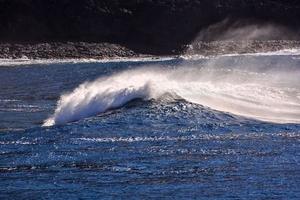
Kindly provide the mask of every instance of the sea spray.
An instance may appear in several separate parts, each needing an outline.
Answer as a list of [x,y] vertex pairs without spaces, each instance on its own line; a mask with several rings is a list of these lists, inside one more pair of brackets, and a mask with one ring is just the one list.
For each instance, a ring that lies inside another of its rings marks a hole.
[[48,119],[44,122],[44,126],[50,126],[56,124],[63,124],[69,122],[74,121],[101,113],[106,111],[110,109],[117,108],[132,100],[139,98],[146,99],[150,97],[151,91],[150,84],[145,77],[139,76],[129,73],[124,73],[107,78],[100,78],[93,82],[87,82],[82,84],[72,92],[67,94],[62,95],[58,103],[57,107],[53,116]]
[[144,100],[161,98],[165,93],[172,93],[190,102],[195,103],[221,111],[266,121],[281,123],[300,123],[300,86],[299,82],[300,70],[298,66],[284,66],[286,58],[288,63],[289,58],[283,57],[276,58],[279,60],[271,58],[266,59],[262,56],[256,56],[247,55],[243,56],[229,56],[210,59],[202,64],[183,62],[178,66],[174,68],[168,68],[164,66],[146,66],[142,68],[127,70],[120,73],[98,79],[92,82],[82,84],[72,92],[61,96],[54,114],[44,122],[45,126],[70,122],[93,116],[111,109],[120,107],[130,101],[138,98]]

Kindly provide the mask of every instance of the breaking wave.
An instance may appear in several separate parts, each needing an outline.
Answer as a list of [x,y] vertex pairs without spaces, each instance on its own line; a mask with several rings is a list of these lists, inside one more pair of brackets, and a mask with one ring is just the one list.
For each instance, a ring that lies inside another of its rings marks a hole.
[[50,126],[56,124],[62,124],[93,116],[111,109],[120,107],[130,101],[136,99],[159,99],[167,93],[176,95],[190,102],[199,104],[217,110],[260,120],[278,123],[300,123],[300,86],[299,82],[300,70],[298,66],[289,64],[291,57],[270,57],[266,58],[262,56],[251,57],[251,55],[241,57],[237,56],[217,58],[194,64],[182,62],[179,66],[174,67],[152,66],[136,69],[126,70],[120,73],[105,77],[100,78],[92,82],[87,82],[82,84],[72,92],[62,95],[59,101],[56,109],[53,115],[44,122],[44,126]]

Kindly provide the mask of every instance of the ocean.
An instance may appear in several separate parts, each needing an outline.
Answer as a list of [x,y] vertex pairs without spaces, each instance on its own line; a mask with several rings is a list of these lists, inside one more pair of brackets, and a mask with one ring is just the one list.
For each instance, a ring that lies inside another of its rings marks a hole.
[[108,60],[0,60],[0,199],[177,199],[300,199],[300,50],[286,50],[278,52],[267,53],[224,55],[207,57],[199,56],[186,56],[175,58],[151,58]]

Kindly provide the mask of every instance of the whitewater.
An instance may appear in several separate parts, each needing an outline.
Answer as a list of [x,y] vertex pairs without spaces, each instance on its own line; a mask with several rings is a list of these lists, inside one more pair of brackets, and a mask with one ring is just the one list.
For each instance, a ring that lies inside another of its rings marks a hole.
[[57,104],[54,114],[44,121],[43,126],[59,125],[97,115],[104,112],[121,107],[131,101],[136,99],[149,100],[180,99],[207,107],[211,109],[239,116],[275,123],[300,123],[300,66],[296,64],[299,59],[299,50],[292,49],[276,52],[239,55],[227,55],[212,57],[202,57],[192,56],[180,58],[175,66],[145,64],[143,67],[128,69],[106,76],[102,76],[95,80],[82,83],[72,91],[66,93],[61,96]]
[[273,197],[280,199],[299,199],[300,195],[299,167],[300,131],[300,51],[290,49],[278,52],[265,52],[257,54],[226,54],[218,56],[189,55],[165,58],[141,58],[106,60],[32,60],[28,59],[16,60],[0,60],[0,187],[5,189],[0,192],[0,199],[58,199],[62,196],[66,199],[96,199],[100,197],[104,199],[134,197],[161,199],[172,195],[183,199],[209,198],[218,199],[266,199]]

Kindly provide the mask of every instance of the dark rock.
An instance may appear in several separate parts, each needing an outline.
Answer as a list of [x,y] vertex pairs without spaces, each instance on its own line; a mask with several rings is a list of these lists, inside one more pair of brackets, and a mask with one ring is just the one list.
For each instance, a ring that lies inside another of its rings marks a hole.
[[[121,45],[140,53],[155,54],[175,54],[182,51],[184,45],[191,43],[198,34],[200,32],[211,25],[226,19],[232,22],[243,20],[246,23],[268,23],[279,24],[288,28],[294,31],[298,30],[300,26],[300,1],[296,0],[203,0],[90,0],[0,0],[0,42],[5,43],[27,43],[33,44],[40,43],[64,43],[64,48],[68,48],[66,42],[113,43]],[[48,49],[46,44],[39,49]],[[76,48],[79,52],[84,47]],[[71,46],[69,52],[74,52]],[[288,38],[278,38],[281,39],[290,39]]]
[[53,42],[51,43],[24,44],[16,44],[6,43],[0,44],[0,58],[21,58],[25,56],[30,59],[45,58],[96,58],[100,59],[112,57],[125,57],[140,56],[133,51],[119,45],[106,43],[93,43],[79,42],[81,43],[71,42],[66,43],[58,42]]

